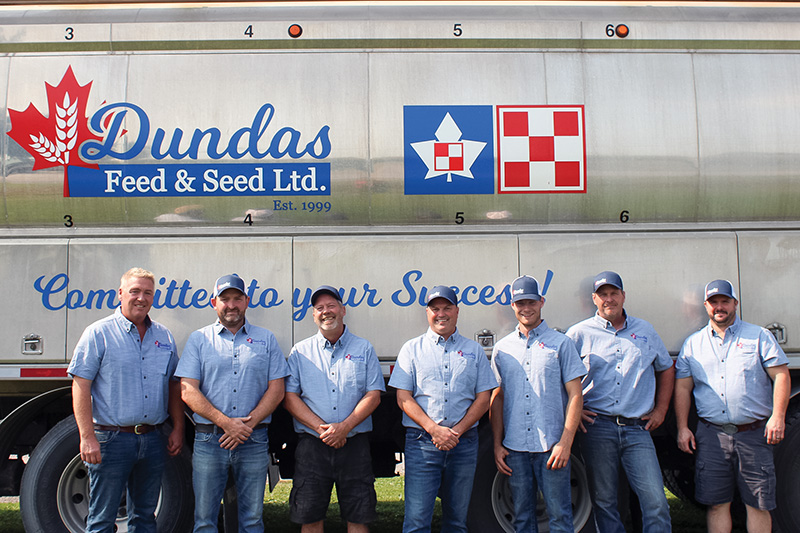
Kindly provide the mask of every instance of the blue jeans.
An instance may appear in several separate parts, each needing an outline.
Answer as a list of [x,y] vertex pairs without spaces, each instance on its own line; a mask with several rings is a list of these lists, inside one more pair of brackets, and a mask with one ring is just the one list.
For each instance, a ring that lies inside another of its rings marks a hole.
[[220,505],[226,485],[229,467],[232,471],[237,491],[239,533],[264,533],[262,516],[269,458],[267,428],[261,428],[253,431],[249,439],[231,451],[221,448],[219,443],[220,433],[195,433],[193,460],[193,486],[195,497],[195,515],[194,532],[216,532]]
[[515,510],[514,525],[516,533],[539,533],[536,514],[538,491],[541,489],[549,518],[549,532],[554,533],[574,533],[571,499],[570,463],[558,470],[547,469],[546,465],[551,453],[547,452],[538,453],[520,452],[510,450],[505,462],[513,470],[509,480]]
[[156,533],[155,511],[158,501],[162,476],[166,460],[166,446],[164,436],[157,430],[141,435],[116,431],[97,431],[94,432],[100,444],[101,460],[100,464],[86,464],[89,474],[90,489],[89,508],[86,529],[86,533],[113,533],[120,504],[127,484],[128,531],[135,533]]
[[467,532],[466,521],[471,495],[478,454],[478,433],[476,428],[464,433],[456,447],[448,451],[440,451],[434,445],[429,434],[416,428],[408,428],[406,432],[405,449],[405,513],[402,533],[421,532],[430,532],[436,496],[441,487],[442,518],[441,531],[449,533]]
[[597,417],[593,424],[586,424],[587,433],[582,435],[581,448],[587,471],[597,530],[604,533],[625,533],[617,505],[619,469],[621,463],[630,485],[640,501],[644,533],[662,533],[671,531],[669,508],[664,491],[662,475],[651,436],[643,426],[618,426],[613,420]]

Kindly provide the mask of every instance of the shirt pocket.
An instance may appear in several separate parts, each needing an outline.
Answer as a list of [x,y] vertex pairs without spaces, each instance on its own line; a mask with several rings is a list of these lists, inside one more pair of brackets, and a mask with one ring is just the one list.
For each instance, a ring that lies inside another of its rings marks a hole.
[[636,361],[637,370],[640,370],[648,368],[654,364],[657,354],[655,350],[653,350],[648,342],[639,338],[631,339],[631,342],[635,348],[639,353],[640,357]]
[[355,390],[361,392],[365,392],[366,382],[366,365],[365,361],[352,358],[347,359],[347,355],[342,361],[340,368],[340,372],[342,372],[343,384],[350,390]]
[[163,359],[160,366],[162,375],[168,375],[171,367],[171,360],[172,352],[170,351],[162,355]]
[[[728,370],[734,367],[743,381],[745,394],[757,398],[763,396],[765,392],[766,371],[761,367],[761,363],[759,355],[754,348],[745,348],[743,351],[736,353],[734,357],[730,358],[729,362],[736,366],[729,366]],[[768,396],[771,398],[771,389]],[[767,387],[770,384],[766,383]]]
[[[472,390],[476,384],[477,380],[477,367],[475,359],[478,354],[466,354],[460,352],[453,352],[450,358],[452,365],[452,382],[462,387],[464,387],[458,390]],[[455,390],[452,386],[450,390]]]
[[248,364],[252,362],[256,364],[268,374],[269,372],[269,359],[267,356],[266,344],[262,344],[254,340],[252,343],[243,343],[237,347],[237,355],[239,360],[239,364],[244,365]]

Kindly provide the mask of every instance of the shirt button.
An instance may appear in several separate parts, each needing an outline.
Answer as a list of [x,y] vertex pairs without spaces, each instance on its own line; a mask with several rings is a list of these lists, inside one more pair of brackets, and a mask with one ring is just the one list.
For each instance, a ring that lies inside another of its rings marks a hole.
[[334,406],[333,409],[334,410],[338,409]]
[[233,389],[234,394],[236,392],[238,391],[235,389]]
[[448,401],[447,399],[444,400],[446,404]]
[[444,420],[447,420],[449,418],[445,417],[444,416]]

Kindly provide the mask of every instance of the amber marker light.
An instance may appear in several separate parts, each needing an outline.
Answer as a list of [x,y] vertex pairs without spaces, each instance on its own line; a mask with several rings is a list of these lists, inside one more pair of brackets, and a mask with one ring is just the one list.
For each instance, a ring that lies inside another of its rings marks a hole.
[[301,36],[303,31],[301,26],[298,24],[292,24],[288,29],[288,33],[290,37],[295,38],[297,38]]
[[618,26],[617,24],[615,31],[617,36],[621,38],[626,38],[629,34],[629,29],[627,25],[623,24],[619,24]]

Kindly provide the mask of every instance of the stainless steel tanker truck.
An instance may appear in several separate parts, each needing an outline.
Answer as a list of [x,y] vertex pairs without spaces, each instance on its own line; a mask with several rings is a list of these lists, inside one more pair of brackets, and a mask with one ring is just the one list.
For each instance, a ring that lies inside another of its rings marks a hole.
[[[83,328],[119,305],[115,294],[121,272],[139,265],[157,274],[153,317],[169,327],[181,348],[190,332],[214,320],[208,288],[220,274],[236,272],[248,281],[251,320],[274,331],[284,352],[315,331],[309,312],[310,290],[323,283],[341,288],[351,329],[373,341],[387,377],[401,344],[427,327],[422,306],[427,288],[443,283],[457,288],[461,309],[460,331],[480,341],[487,351],[515,326],[507,284],[519,274],[531,274],[547,285],[545,319],[560,330],[592,314],[590,280],[599,270],[617,270],[626,281],[628,311],[653,323],[674,356],[687,336],[706,324],[700,290],[710,279],[727,278],[739,289],[742,319],[770,328],[789,356],[797,395],[800,363],[800,5],[791,3],[633,2],[154,2],[0,2],[0,177],[0,267],[4,298],[0,344],[0,494],[19,495],[27,532],[81,531],[87,508],[87,478],[79,457],[66,367]],[[470,518],[472,532],[511,531],[510,494],[494,466],[485,423]],[[800,530],[800,412],[796,395],[789,408],[787,438],[776,450],[779,487],[775,524],[788,533]],[[190,447],[165,472],[158,520],[164,532],[185,531],[191,522]],[[393,476],[403,432],[394,396],[387,392],[376,415],[372,443],[376,475]],[[674,493],[692,498],[692,458],[679,452],[669,423],[655,435],[666,483]],[[269,431],[274,461],[282,477],[292,477],[295,436],[287,413],[278,412]],[[592,530],[584,466],[577,454],[573,460],[575,530]]]

